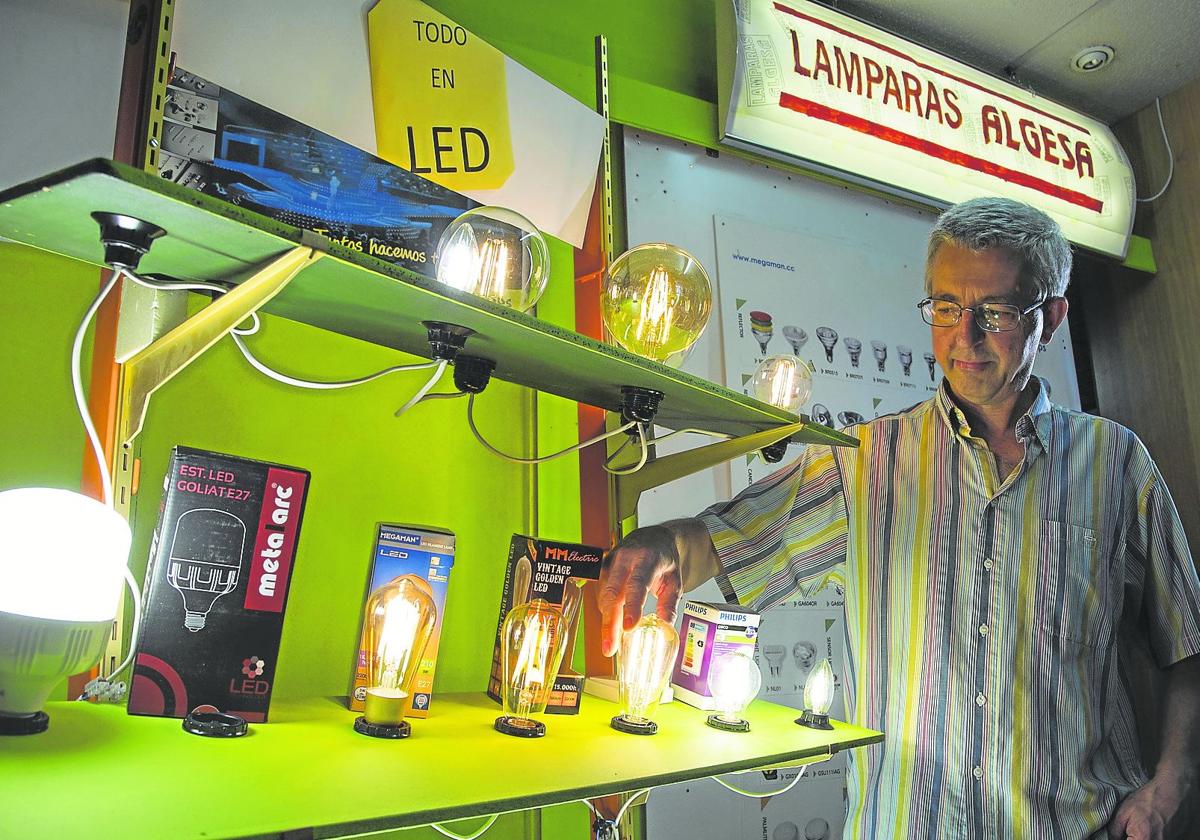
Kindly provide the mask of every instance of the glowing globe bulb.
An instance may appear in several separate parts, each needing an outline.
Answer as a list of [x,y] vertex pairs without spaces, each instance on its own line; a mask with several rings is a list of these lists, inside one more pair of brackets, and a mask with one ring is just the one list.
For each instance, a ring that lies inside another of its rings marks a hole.
[[645,616],[630,630],[624,633],[618,653],[617,669],[623,713],[613,718],[611,724],[615,729],[633,734],[651,735],[656,733],[657,727],[652,718],[658,706],[672,670],[679,644],[678,635],[673,625],[652,614]]
[[798,414],[801,407],[806,404],[811,395],[812,385],[811,371],[805,362],[792,355],[776,355],[765,358],[756,368],[750,383],[752,393],[757,399],[794,414]]
[[545,725],[532,717],[544,712],[565,651],[566,621],[561,608],[539,598],[514,607],[506,617],[501,629],[502,673],[503,680],[502,699],[504,714],[495,720],[495,729],[506,734],[522,737],[539,737],[545,734]]
[[371,593],[366,604],[364,622],[368,675],[365,697],[364,715],[355,720],[355,729],[362,734],[386,738],[401,738],[409,736],[410,728],[404,718],[405,708],[426,647],[436,625],[437,611],[429,584],[419,576],[408,574],[394,578]]
[[711,283],[701,264],[688,253],[674,246],[656,243],[640,245],[624,253],[611,264],[603,280],[601,296],[602,317],[610,339],[632,353],[675,367],[682,363],[687,353],[703,332],[711,313],[712,297]]
[[549,251],[544,237],[530,221],[514,211],[495,206],[481,206],[463,213],[446,228],[439,240],[436,253],[436,277],[439,282],[520,311],[531,309],[545,290],[549,274]]
[[829,722],[828,715],[833,699],[835,682],[833,672],[828,659],[823,659],[812,670],[807,677],[804,688],[804,698],[805,710],[802,716],[795,721],[802,725],[818,729],[829,730],[833,728]]
[[709,692],[719,713],[708,716],[707,725],[727,731],[742,732],[749,731],[750,723],[741,717],[745,709],[758,693],[762,679],[760,669],[751,656],[741,652],[720,655],[711,663],[708,679]]

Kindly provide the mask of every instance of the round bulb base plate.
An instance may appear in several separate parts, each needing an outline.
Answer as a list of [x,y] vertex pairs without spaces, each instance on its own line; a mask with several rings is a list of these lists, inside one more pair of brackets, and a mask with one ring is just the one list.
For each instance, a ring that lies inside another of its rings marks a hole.
[[494,728],[499,732],[516,737],[533,738],[543,737],[546,732],[546,726],[541,722],[526,718],[505,715],[495,719]]
[[42,710],[29,715],[12,715],[0,713],[0,736],[17,735],[29,735],[42,733],[48,729],[49,723],[48,715]]
[[706,722],[708,726],[724,731],[733,732],[746,732],[750,730],[750,725],[748,721],[740,719],[731,721],[724,718],[719,714],[714,714],[707,717]]
[[613,717],[610,722],[611,727],[619,731],[630,734],[641,735],[653,735],[657,733],[658,729],[657,725],[654,721],[646,720],[634,720],[629,718],[622,714]]
[[364,716],[359,716],[354,723],[355,732],[375,738],[392,739],[401,739],[409,737],[411,733],[411,728],[407,721],[402,721],[398,724],[376,724],[368,722]]
[[805,709],[801,717],[796,719],[794,723],[810,728],[829,731],[834,729],[830,722],[827,714],[818,713],[811,710]]

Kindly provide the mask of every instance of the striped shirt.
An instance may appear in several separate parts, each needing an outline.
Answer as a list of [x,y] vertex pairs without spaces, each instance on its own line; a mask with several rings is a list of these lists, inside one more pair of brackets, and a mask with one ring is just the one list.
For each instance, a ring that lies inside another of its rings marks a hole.
[[1200,652],[1200,586],[1173,502],[1159,472],[1135,434],[1113,422],[1051,405],[1043,388],[1015,428],[1026,455],[1009,477],[1001,476],[986,442],[975,436],[943,385],[935,397],[905,412],[851,427],[859,449],[809,446],[798,460],[702,514],[725,571],[716,578],[726,597],[763,609],[839,578],[846,585],[847,712],[850,722],[884,731],[884,743],[852,753],[846,837],[872,840],[930,838],[1082,838],[1101,834],[1122,798],[1146,781],[1131,700],[1131,674],[1117,642],[1142,639],[1162,667]]

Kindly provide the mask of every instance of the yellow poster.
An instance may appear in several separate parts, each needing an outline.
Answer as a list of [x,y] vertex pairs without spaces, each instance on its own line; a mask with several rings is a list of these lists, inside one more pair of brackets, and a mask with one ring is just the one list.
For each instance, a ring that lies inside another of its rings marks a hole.
[[582,241],[603,138],[604,122],[594,111],[544,80],[452,20],[418,0],[381,0],[368,15],[373,103],[379,157],[483,203],[507,207],[525,215],[543,231],[578,246]]

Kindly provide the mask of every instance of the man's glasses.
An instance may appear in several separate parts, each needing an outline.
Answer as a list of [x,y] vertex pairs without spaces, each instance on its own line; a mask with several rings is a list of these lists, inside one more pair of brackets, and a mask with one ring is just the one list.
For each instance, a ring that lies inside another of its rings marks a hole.
[[952,301],[934,298],[925,298],[917,304],[925,323],[935,327],[953,327],[959,323],[964,312],[972,312],[975,323],[981,330],[994,333],[1012,331],[1018,327],[1023,317],[1035,311],[1045,304],[1045,299],[1025,309],[1012,304],[996,303],[986,303],[973,307],[964,307]]

